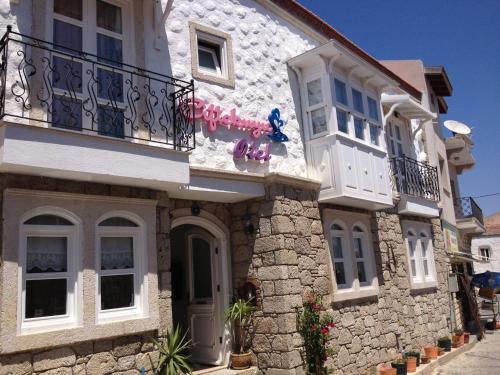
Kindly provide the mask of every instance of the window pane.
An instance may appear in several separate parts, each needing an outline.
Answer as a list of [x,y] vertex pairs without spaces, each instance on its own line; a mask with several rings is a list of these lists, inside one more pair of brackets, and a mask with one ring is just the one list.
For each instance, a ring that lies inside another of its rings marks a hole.
[[97,94],[99,98],[103,98],[108,100],[112,102],[123,102],[123,78],[122,74],[99,68],[97,69],[98,87]]
[[194,290],[193,296],[195,299],[212,298],[211,252],[210,245],[207,241],[200,238],[193,238],[192,243],[192,261],[193,283]]
[[402,145],[401,143],[397,143],[397,146],[398,156],[403,156],[404,154],[403,150]]
[[354,238],[354,249],[355,257],[358,258],[363,258],[363,254],[362,239],[360,238]]
[[80,27],[61,21],[55,19],[53,26],[53,42],[57,45],[53,47],[56,48],[54,49],[63,51],[67,53],[74,53],[74,51],[69,50],[66,48],[70,48],[73,50],[82,51],[82,30]]
[[101,310],[105,310],[112,309],[130,307],[134,306],[134,275],[117,275],[115,276],[102,276],[100,289],[101,291]]
[[413,258],[415,253],[415,247],[413,241],[408,241],[410,254],[410,257]]
[[388,125],[388,132],[391,137],[393,136],[392,124],[390,122]]
[[370,135],[370,141],[372,145],[379,145],[379,137],[378,126],[373,124],[371,124],[369,125]]
[[101,237],[101,270],[122,269],[129,269],[134,267],[133,250],[133,237]]
[[97,2],[97,26],[118,33],[122,33],[122,23],[121,8],[103,1],[99,0]]
[[39,215],[31,218],[24,222],[24,224],[29,225],[72,225],[74,224],[64,218],[54,215],[46,214],[48,215]]
[[332,237],[332,241],[333,257],[335,259],[342,259],[343,257],[342,241],[341,237]]
[[26,300],[25,304],[26,308],[25,315],[25,319],[52,316],[62,315],[66,314],[67,284],[67,279],[53,279],[51,280],[26,280]]
[[362,283],[367,281],[366,275],[364,262],[357,262],[358,278],[359,282]]
[[379,120],[377,104],[377,102],[373,99],[369,97],[367,98],[368,106],[370,119],[371,118],[375,120]]
[[401,140],[401,134],[400,127],[397,125],[395,125],[395,133],[397,140]]
[[348,105],[347,94],[346,87],[345,83],[342,82],[336,79],[334,81],[337,102],[339,102],[345,105]]
[[53,86],[57,88],[71,92],[75,92],[82,93],[82,64],[79,62],[72,61],[68,59],[62,58],[58,56],[53,56],[53,65],[54,69],[52,73],[52,78]]
[[198,51],[198,61],[199,67],[210,70],[215,71],[217,71],[218,65],[217,61],[216,60],[216,56],[215,51],[211,51],[204,48],[199,48]]
[[321,84],[321,79],[317,79],[315,80],[307,83],[307,90],[309,106],[311,106],[322,103],[323,101],[322,89]]
[[124,138],[124,114],[123,110],[102,106],[98,106],[98,134],[108,136],[120,138]]
[[70,99],[66,97],[58,96],[54,95],[52,105],[52,117],[51,126],[55,127],[81,131],[82,127],[82,105],[81,101],[77,100]]
[[67,272],[67,237],[27,237],[27,247],[26,270],[27,273],[39,273],[62,272]]
[[395,156],[396,154],[394,142],[393,140],[390,140],[391,154]]
[[138,227],[138,225],[130,220],[122,217],[114,217],[106,219],[99,223],[99,226],[109,226],[128,227]]
[[364,140],[364,131],[365,125],[363,120],[355,117],[354,120],[355,134],[356,138]]
[[425,259],[423,261],[424,270],[424,274],[425,276],[429,276],[428,261],[429,260]]
[[353,108],[357,111],[361,113],[365,113],[364,112],[363,98],[362,93],[355,89],[352,89],[353,103]]
[[54,0],[54,13],[56,13],[72,18],[79,20],[82,20],[82,0]]
[[416,277],[417,273],[416,275],[416,263],[415,259],[412,259],[411,262],[411,271],[412,277]]
[[337,114],[337,120],[338,130],[345,133],[348,133],[348,121],[347,112],[338,109],[336,110]]
[[353,232],[355,232],[362,233],[363,231],[364,230],[360,227],[356,225],[356,226],[353,227]]
[[346,279],[344,267],[344,263],[342,262],[335,262],[334,266],[335,268],[335,276],[337,284],[341,285],[346,284]]
[[343,229],[340,225],[336,224],[334,224],[331,226],[332,230],[343,230]]
[[98,33],[97,36],[97,55],[100,61],[103,61],[107,64],[118,66],[121,66],[122,61],[123,57],[122,48],[122,41],[118,39]]
[[311,112],[311,118],[313,134],[317,134],[325,132],[327,130],[327,126],[325,110],[324,108],[319,108],[319,109],[312,111]]

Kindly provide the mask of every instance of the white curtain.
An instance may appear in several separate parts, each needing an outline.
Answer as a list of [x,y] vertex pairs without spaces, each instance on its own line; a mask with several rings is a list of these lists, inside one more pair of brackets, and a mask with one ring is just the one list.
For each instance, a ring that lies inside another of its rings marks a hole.
[[129,269],[134,267],[133,256],[133,237],[101,237],[101,270],[122,269]]
[[27,263],[26,268],[28,273],[39,272],[63,272],[67,271],[67,237],[27,237]]

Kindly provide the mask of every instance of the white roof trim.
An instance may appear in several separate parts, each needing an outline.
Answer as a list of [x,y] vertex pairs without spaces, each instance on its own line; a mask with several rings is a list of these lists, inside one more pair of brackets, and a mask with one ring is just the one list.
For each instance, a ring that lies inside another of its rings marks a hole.
[[381,102],[383,105],[387,105],[391,107],[390,111],[388,113],[385,117],[385,121],[396,110],[404,116],[410,119],[431,120],[438,118],[436,115],[425,108],[417,101],[408,94],[394,94],[382,93],[381,98]]

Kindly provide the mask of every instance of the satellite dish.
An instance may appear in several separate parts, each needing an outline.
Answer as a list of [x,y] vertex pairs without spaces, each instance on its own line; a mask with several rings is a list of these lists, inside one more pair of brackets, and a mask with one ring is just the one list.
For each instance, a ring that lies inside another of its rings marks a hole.
[[444,126],[453,133],[467,135],[471,133],[471,128],[468,126],[460,122],[452,120],[446,120],[448,121],[444,121]]

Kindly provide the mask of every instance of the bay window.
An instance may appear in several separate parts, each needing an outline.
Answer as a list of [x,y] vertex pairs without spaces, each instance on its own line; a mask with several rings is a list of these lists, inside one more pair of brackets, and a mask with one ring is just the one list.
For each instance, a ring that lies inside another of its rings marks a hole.
[[433,287],[437,285],[437,281],[431,235],[429,224],[416,222],[414,223],[406,223],[403,225],[404,229],[409,269],[410,283],[413,289]]
[[20,291],[21,311],[21,330],[26,331],[59,326],[67,326],[76,323],[77,285],[77,262],[79,250],[77,237],[78,233],[78,225],[67,217],[60,216],[58,212],[45,212],[31,217],[23,221],[21,227],[21,236],[20,265],[22,282]]
[[[376,295],[378,292],[378,284],[376,275],[373,250],[371,246],[370,234],[367,229],[369,225],[368,219],[362,215],[348,213],[336,214],[334,210],[327,210],[325,216],[334,221],[328,227],[330,235],[329,239],[332,274],[335,277],[336,293],[333,299],[338,301],[342,300],[358,298]],[[342,216],[342,220],[336,219]]]

